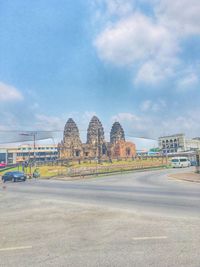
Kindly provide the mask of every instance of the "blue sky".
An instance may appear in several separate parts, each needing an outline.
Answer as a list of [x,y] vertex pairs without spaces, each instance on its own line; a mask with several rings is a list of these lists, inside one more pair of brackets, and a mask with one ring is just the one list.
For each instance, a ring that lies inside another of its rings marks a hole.
[[58,0],[16,1],[8,0],[0,2],[0,130],[47,130],[62,129],[68,117],[73,117],[84,135],[91,117],[94,113],[100,118],[104,125],[106,133],[109,133],[112,123],[117,120],[121,122],[128,136],[145,136],[155,138],[161,135],[184,132],[190,137],[200,136],[200,84],[199,80],[200,66],[200,4],[199,0],[135,0],[80,0],[72,1]]

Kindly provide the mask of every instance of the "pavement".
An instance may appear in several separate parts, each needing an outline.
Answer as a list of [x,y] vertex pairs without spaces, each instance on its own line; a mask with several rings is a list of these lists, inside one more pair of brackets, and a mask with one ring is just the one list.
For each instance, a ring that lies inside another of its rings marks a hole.
[[191,182],[200,183],[200,175],[199,173],[191,172],[184,172],[182,173],[183,172],[179,173],[170,174],[170,177],[177,179],[186,181]]
[[200,184],[196,183],[190,183],[172,178],[170,174],[192,172],[192,169],[169,170],[165,170],[133,173],[72,181],[42,180],[31,180],[24,183],[7,183],[0,187],[0,267],[47,266],[93,267],[100,266],[131,266],[146,267],[150,266],[167,267],[179,266],[184,267],[200,267]]

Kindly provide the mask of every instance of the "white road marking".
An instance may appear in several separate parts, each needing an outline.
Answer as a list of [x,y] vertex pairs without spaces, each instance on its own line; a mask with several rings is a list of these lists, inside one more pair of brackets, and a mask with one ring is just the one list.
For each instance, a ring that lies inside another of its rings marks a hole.
[[132,239],[137,241],[138,240],[156,240],[163,239],[167,239],[167,236],[154,236],[150,237],[135,237]]
[[7,251],[21,250],[30,249],[33,247],[31,246],[23,246],[19,247],[12,247],[4,248],[0,248],[0,252]]

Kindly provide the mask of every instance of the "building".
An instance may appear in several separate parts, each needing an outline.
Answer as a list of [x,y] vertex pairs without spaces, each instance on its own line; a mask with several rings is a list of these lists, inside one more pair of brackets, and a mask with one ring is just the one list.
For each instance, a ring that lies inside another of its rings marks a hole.
[[55,160],[58,158],[58,154],[57,145],[37,145],[36,144],[35,149],[33,145],[29,145],[25,144],[27,145],[23,145],[17,146],[0,148],[0,162],[3,162],[7,164],[13,164],[20,163],[26,161],[34,161],[32,160],[41,161],[46,161]]
[[59,156],[60,159],[84,158],[88,158],[92,159],[97,158],[120,158],[135,157],[136,151],[135,144],[126,141],[124,131],[122,127],[119,122],[115,122],[112,126],[110,134],[110,142],[105,141],[104,129],[101,122],[97,116],[93,116],[89,124],[87,131],[87,139],[86,143],[82,143],[80,137],[79,131],[77,126],[73,119],[71,118],[67,121],[64,130],[63,140],[58,144]]
[[200,149],[200,138],[186,139],[185,135],[183,134],[174,134],[176,135],[164,136],[159,138],[159,148],[164,154],[169,153],[173,153],[191,151],[196,151]]

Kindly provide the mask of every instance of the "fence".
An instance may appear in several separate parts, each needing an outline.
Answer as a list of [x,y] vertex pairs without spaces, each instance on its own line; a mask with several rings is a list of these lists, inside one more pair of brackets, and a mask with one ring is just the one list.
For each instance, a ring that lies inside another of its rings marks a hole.
[[148,163],[141,162],[137,162],[134,164],[126,164],[115,165],[105,166],[97,165],[94,167],[86,167],[74,168],[72,167],[67,169],[67,176],[73,177],[82,176],[96,175],[112,173],[116,173],[132,171],[137,170],[157,168],[165,167],[168,166],[161,161],[159,162],[146,162]]

